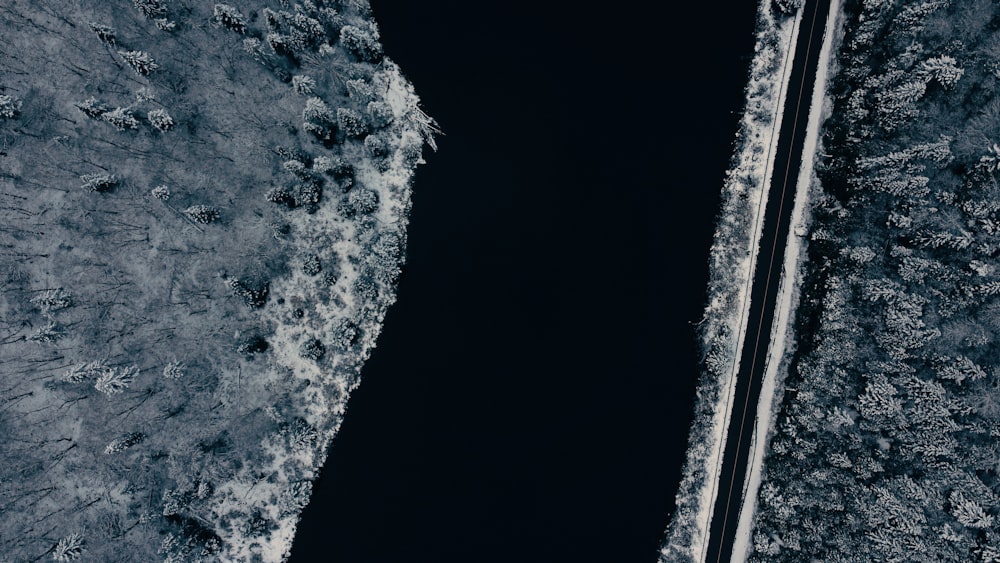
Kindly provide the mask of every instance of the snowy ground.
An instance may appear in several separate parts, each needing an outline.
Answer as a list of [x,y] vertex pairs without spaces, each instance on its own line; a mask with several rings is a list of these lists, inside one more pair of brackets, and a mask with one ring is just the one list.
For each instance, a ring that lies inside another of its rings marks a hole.
[[739,563],[745,561],[751,545],[752,522],[756,506],[756,499],[761,480],[762,467],[773,417],[779,404],[781,384],[789,363],[789,357],[794,348],[793,313],[797,305],[801,275],[799,268],[805,251],[802,238],[807,231],[809,205],[811,188],[815,186],[814,161],[820,150],[820,126],[829,111],[826,95],[827,80],[832,62],[834,38],[840,36],[838,17],[840,13],[840,0],[832,0],[830,11],[827,17],[824,36],[811,103],[801,166],[797,180],[792,217],[792,236],[788,237],[782,274],[779,287],[778,310],[772,328],[771,343],[766,360],[765,373],[752,436],[750,463],[743,488],[743,504],[739,517],[732,562]]

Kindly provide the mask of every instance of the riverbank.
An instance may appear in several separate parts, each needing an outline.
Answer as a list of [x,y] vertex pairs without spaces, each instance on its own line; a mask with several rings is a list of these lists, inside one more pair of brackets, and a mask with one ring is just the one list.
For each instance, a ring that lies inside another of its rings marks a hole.
[[788,85],[789,69],[795,50],[795,39],[801,19],[801,10],[794,17],[781,19],[772,10],[772,2],[760,1],[757,21],[755,54],[750,66],[750,81],[745,91],[746,98],[731,169],[727,172],[710,259],[708,302],[698,329],[703,361],[683,476],[677,496],[677,507],[671,517],[660,553],[660,562],[699,561],[704,559],[732,408],[732,402],[747,325],[750,286],[756,266],[769,186]]

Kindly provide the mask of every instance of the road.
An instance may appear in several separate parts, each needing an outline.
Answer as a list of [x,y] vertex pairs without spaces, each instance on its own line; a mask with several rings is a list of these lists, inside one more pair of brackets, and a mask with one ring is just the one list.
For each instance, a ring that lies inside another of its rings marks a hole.
[[796,182],[801,163],[810,106],[830,0],[806,0],[796,40],[796,46],[777,146],[760,242],[760,248],[750,294],[750,304],[731,414],[706,553],[706,563],[719,563],[731,560],[741,506],[743,502],[743,485],[747,470],[755,418],[771,340],[771,329],[775,318],[780,278],[790,226]]

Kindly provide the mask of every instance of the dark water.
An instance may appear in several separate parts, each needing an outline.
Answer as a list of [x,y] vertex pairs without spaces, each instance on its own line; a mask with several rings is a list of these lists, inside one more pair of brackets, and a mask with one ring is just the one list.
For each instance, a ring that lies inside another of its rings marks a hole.
[[699,318],[704,302],[708,250],[723,172],[728,163],[752,46],[755,2],[708,3],[372,0],[388,55],[400,64],[447,135],[417,174],[406,271],[377,348],[368,364],[296,539],[292,562],[652,562],[671,511],[685,449],[698,362],[691,323]]

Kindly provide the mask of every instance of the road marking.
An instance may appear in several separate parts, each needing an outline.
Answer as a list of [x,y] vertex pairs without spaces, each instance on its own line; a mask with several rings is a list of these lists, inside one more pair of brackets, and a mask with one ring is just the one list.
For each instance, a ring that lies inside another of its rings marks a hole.
[[[776,228],[780,226],[780,221],[787,190],[787,185],[791,164],[791,157],[794,152],[794,143],[807,74],[804,67],[797,97],[789,147],[789,158],[787,159],[779,203]],[[723,547],[722,542],[725,537],[736,474],[735,467],[728,488],[720,535],[720,543],[716,563],[720,563],[722,559]],[[764,312],[762,306],[757,332],[755,337],[753,353],[749,373],[749,377],[753,378],[763,326]],[[768,264],[767,276],[765,280],[764,295],[765,301],[771,281],[775,255],[779,237],[775,235]],[[749,391],[746,395],[740,419],[740,429],[737,436],[736,449],[737,459],[744,432],[746,414],[749,402]],[[808,64],[815,28],[816,18],[819,11],[817,7],[813,14],[805,53],[806,67]],[[734,467],[737,464],[734,458]]]

